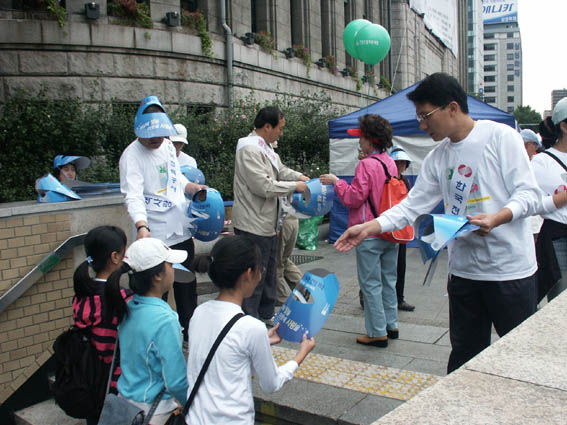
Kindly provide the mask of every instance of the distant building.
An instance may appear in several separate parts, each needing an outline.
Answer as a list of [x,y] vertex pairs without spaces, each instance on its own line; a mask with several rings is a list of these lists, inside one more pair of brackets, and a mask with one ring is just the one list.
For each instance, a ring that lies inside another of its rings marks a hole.
[[467,0],[467,73],[468,77],[467,86],[467,92],[482,99],[484,96],[484,71],[483,48],[484,37],[483,28],[483,17],[482,0]]
[[522,54],[520,28],[517,22],[517,5],[516,0],[483,0],[484,32],[484,101],[507,112],[513,112],[517,106],[522,105]]
[[567,89],[562,89],[558,90],[553,90],[551,94],[551,107],[552,111],[557,103],[557,102],[563,98],[567,97]]

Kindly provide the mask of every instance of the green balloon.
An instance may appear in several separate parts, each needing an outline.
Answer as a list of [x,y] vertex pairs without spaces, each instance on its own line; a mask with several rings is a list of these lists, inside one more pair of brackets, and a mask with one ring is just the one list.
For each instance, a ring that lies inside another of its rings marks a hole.
[[389,34],[385,28],[377,24],[372,24],[364,27],[357,32],[355,39],[355,47],[357,55],[356,57],[369,65],[375,65],[385,58],[390,48],[391,43]]
[[357,19],[350,22],[345,28],[343,34],[343,40],[346,51],[353,57],[358,59],[355,44],[355,38],[359,30],[371,24],[371,22],[367,20],[363,19]]

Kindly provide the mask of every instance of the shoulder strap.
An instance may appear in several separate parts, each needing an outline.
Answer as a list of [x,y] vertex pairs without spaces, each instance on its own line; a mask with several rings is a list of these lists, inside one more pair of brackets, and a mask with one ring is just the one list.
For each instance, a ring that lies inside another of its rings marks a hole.
[[200,385],[216,351],[218,347],[226,335],[232,327],[240,318],[245,315],[242,313],[238,313],[227,323],[218,336],[210,350],[208,355],[203,365],[196,381],[193,387],[189,397],[185,405],[182,414],[184,418],[187,415],[189,408],[193,401],[196,395],[198,389]]
[[542,152],[548,155],[554,159],[560,165],[567,171],[567,167],[557,156],[547,150]]
[[[390,173],[389,173],[385,164],[385,163],[378,158],[373,156],[368,157],[377,160],[382,166],[384,170],[384,172],[386,176],[386,184],[390,181],[391,177]],[[378,215],[374,206],[372,200],[371,196],[369,194],[368,199],[372,214],[373,214],[374,218],[378,218]]]

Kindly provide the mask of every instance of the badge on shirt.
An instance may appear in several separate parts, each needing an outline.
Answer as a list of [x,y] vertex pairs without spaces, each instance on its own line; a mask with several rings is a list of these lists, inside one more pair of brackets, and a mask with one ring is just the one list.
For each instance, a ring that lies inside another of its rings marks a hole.
[[339,291],[339,283],[335,275],[323,269],[314,269],[306,272],[287,300],[275,316],[274,325],[279,323],[278,334],[285,340],[293,342],[301,342],[304,334],[307,333],[307,337],[311,338],[320,331],[330,314],[337,300]]

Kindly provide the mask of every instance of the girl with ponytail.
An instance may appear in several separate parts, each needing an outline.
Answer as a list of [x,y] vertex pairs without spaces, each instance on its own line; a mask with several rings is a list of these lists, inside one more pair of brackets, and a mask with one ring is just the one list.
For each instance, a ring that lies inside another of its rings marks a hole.
[[[277,332],[277,326],[267,331],[264,323],[248,314],[235,323],[217,349],[185,419],[187,424],[198,425],[221,424],[254,424],[254,406],[252,390],[252,371],[263,390],[269,393],[277,391],[292,378],[295,371],[315,345],[314,338],[307,339],[305,335],[294,359],[278,367],[273,358],[270,345],[282,341]],[[243,235],[225,236],[215,244],[209,256],[197,258],[192,268],[202,273],[207,271],[212,281],[220,290],[218,297],[199,306],[189,324],[189,355],[187,369],[189,388],[193,387],[208,354],[219,333],[231,318],[242,311],[241,305],[244,298],[251,296],[265,271],[262,266],[262,254],[260,248],[251,240]]]
[[[119,228],[114,226],[100,226],[89,231],[84,240],[84,245],[87,258],[74,272],[73,279],[75,295],[73,299],[73,317],[76,326],[86,331],[90,341],[96,351],[99,358],[109,365],[111,364],[117,336],[117,326],[124,316],[126,309],[126,302],[131,296],[131,292],[119,287],[119,274],[113,273],[123,266],[123,259],[126,248],[127,240],[125,233]],[[115,390],[120,371],[118,364],[112,374],[111,388]],[[88,418],[87,424],[97,424],[97,418]]]

